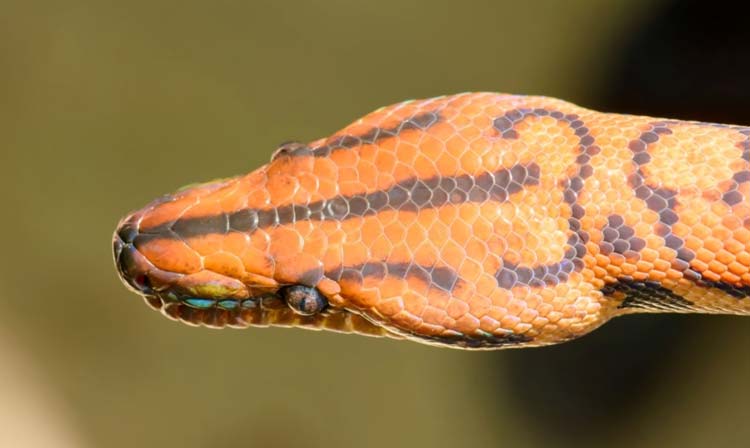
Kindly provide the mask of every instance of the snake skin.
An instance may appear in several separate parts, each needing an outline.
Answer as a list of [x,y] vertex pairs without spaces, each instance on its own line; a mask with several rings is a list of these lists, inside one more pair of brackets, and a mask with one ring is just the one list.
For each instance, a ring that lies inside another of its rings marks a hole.
[[[485,93],[468,93],[400,103],[371,113],[328,138],[308,143],[286,142],[275,151],[271,162],[246,175],[194,186],[161,198],[121,220],[114,237],[114,259],[123,282],[172,319],[209,327],[290,326],[402,338],[451,347],[485,349],[547,345],[580,337],[618,315],[640,312],[750,313],[750,128],[595,112],[553,98]],[[304,289],[294,299],[308,308],[304,314],[289,304],[280,291],[291,285],[305,285],[316,291],[315,301],[304,302]]]

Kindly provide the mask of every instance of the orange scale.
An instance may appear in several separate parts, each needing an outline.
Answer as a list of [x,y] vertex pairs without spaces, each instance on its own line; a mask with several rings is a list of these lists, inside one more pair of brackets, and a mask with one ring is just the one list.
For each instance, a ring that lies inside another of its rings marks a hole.
[[377,238],[382,235],[384,231],[384,227],[382,221],[376,217],[368,218],[364,219],[361,228],[361,233],[365,241],[369,242]]
[[461,261],[458,271],[459,275],[461,279],[467,282],[474,283],[478,281],[480,277],[484,274],[484,270],[482,265],[473,257],[471,258],[466,258]]
[[225,235],[221,234],[206,234],[190,238],[186,241],[190,248],[202,256],[209,255],[220,251],[224,243]]
[[320,184],[319,177],[317,174],[309,172],[296,173],[299,186],[299,190],[295,197],[295,202],[298,203],[303,204],[314,201],[319,199],[320,193]]
[[[384,316],[389,317],[393,316],[400,312],[404,309],[404,304],[402,298],[397,297],[395,298],[383,299],[375,305],[375,307],[379,313],[380,313]],[[411,300],[407,297],[405,297],[406,300]]]
[[419,246],[422,242],[426,240],[427,236],[423,228],[413,225],[408,227],[406,231],[405,244],[410,248],[414,248]]
[[[370,254],[368,248],[359,243],[345,244],[342,247],[342,253],[343,257],[342,262],[345,266],[356,266],[364,263],[370,260]],[[403,258],[408,258],[408,256]]]
[[450,138],[455,135],[456,131],[455,127],[448,121],[444,121],[436,124],[432,126],[429,130],[429,135],[434,138],[438,141],[442,142],[446,142]]
[[393,249],[393,246],[391,242],[386,236],[381,234],[374,238],[368,239],[370,252],[374,259],[386,259],[391,253]]
[[396,156],[393,151],[387,150],[387,148],[382,145],[378,145],[378,151],[374,153],[373,160],[377,168],[382,172],[388,172],[392,171],[395,167],[397,160]]
[[739,284],[741,280],[741,277],[730,272],[727,271],[722,274],[722,278],[724,282],[731,284]]
[[378,180],[380,169],[371,161],[360,161],[356,170],[358,174],[358,180],[364,187],[363,191],[371,191],[380,188],[378,184]]
[[[713,237],[709,237],[704,240],[704,244],[703,247],[707,250],[703,252],[707,252],[710,251],[711,258],[713,258],[713,254],[717,253],[722,247],[722,240],[714,236]],[[704,256],[708,256],[708,253],[704,253]],[[716,234],[716,230],[712,233]]]
[[202,259],[198,253],[182,241],[167,239],[162,240],[154,240],[137,247],[138,251],[150,261],[157,268],[170,272],[189,274],[200,271],[203,267]]
[[455,323],[454,329],[464,334],[474,334],[479,327],[480,326],[480,322],[478,318],[469,314],[467,314],[455,320],[457,321]]
[[237,279],[241,278],[245,273],[245,268],[240,258],[232,254],[223,252],[220,252],[204,257],[203,262],[205,269],[220,274]]
[[469,125],[461,130],[461,134],[469,143],[468,148],[475,150],[481,150],[486,147],[487,143],[483,137],[483,128],[478,127],[470,123]]
[[417,328],[417,332],[421,333],[428,336],[437,336],[441,334],[444,330],[443,326],[427,323],[421,322]]
[[246,200],[246,192],[236,192],[236,191],[231,194],[226,195],[219,200],[219,206],[222,212],[229,214],[245,208]]
[[711,260],[708,264],[709,269],[715,273],[720,275],[726,272],[727,270],[727,266],[719,261],[717,260]]
[[278,205],[284,204],[296,201],[297,195],[300,191],[299,179],[295,175],[285,174],[277,174],[269,177],[267,186],[271,203]]
[[338,269],[342,264],[343,256],[341,247],[337,245],[329,245],[326,249],[324,253],[320,258],[325,271],[329,271]]
[[734,261],[735,259],[734,255],[727,251],[728,250],[720,249],[716,254],[716,260],[721,263],[725,265],[727,265]]
[[428,301],[426,297],[418,294],[412,294],[409,299],[404,302],[405,306],[405,311],[412,315],[417,316],[421,316],[428,305]]
[[[356,298],[350,301],[357,307],[361,309],[375,307],[385,296],[379,288],[367,286],[357,291]],[[375,279],[365,279],[365,285],[373,284],[377,283]]]
[[500,320],[501,327],[505,329],[511,330],[515,330],[521,322],[520,318],[514,315],[510,314],[505,314]]
[[413,166],[413,160],[408,162],[399,161],[396,167],[393,171],[393,177],[396,181],[400,181],[409,179],[414,178],[415,174]]
[[491,333],[493,333],[500,328],[500,322],[486,315],[479,318],[479,328],[484,331]]
[[328,241],[323,234],[323,236],[309,237],[304,240],[303,252],[308,255],[321,259],[324,255],[328,246]]
[[426,243],[419,246],[414,250],[412,255],[415,262],[420,265],[425,266],[433,266],[438,264],[439,256],[438,252],[434,245],[430,243]]
[[469,308],[469,313],[475,316],[480,317],[484,316],[488,314],[492,305],[490,298],[486,296],[477,296],[468,302]]
[[269,251],[272,256],[283,256],[291,253],[296,254],[301,252],[304,245],[304,240],[297,229],[286,227],[278,227],[270,231],[270,240]]
[[153,227],[166,223],[174,221],[175,217],[182,215],[186,209],[194,205],[197,200],[192,194],[190,198],[184,197],[174,201],[161,204],[152,209],[145,212],[139,223],[141,229]]
[[433,325],[439,324],[441,322],[448,316],[443,308],[436,307],[429,305],[425,305],[421,315],[423,322]]
[[249,245],[249,239],[247,234],[238,232],[230,232],[224,236],[224,237],[221,241],[221,251],[228,252],[237,255],[241,254]]
[[737,261],[741,263],[745,266],[746,266],[750,267],[750,252],[746,251],[744,251],[737,254]]
[[247,207],[250,208],[262,209],[268,207],[271,203],[270,199],[270,195],[268,191],[265,187],[265,183],[258,184],[258,188],[250,192],[247,196]]
[[441,334],[441,336],[446,337],[454,337],[460,334],[454,330],[456,324],[455,319],[445,316],[439,324],[439,325],[443,327],[444,329]]
[[[473,233],[478,239],[485,241],[491,238],[494,234],[494,228],[491,220],[481,217],[474,222],[472,227]],[[493,205],[488,207],[481,207],[483,212],[486,209],[497,209]],[[490,213],[485,212],[485,214],[490,215],[495,215],[498,214],[494,212]]]
[[448,225],[443,221],[440,218],[437,211],[433,211],[432,214],[433,215],[431,221],[427,230],[429,240],[441,245],[444,242],[448,240],[450,236],[450,231]]
[[[406,225],[399,221],[389,221],[391,222],[384,227],[384,234],[391,243],[394,246],[404,241],[406,233]],[[379,218],[383,219],[383,214],[381,214]]]
[[417,327],[422,323],[422,319],[412,314],[405,311],[400,311],[391,317],[392,322],[397,326],[402,328],[413,329]]
[[258,275],[269,278],[273,276],[275,265],[274,261],[269,254],[256,248],[248,247],[239,255],[239,257],[246,271]]
[[441,255],[443,259],[455,263],[463,259],[467,256],[465,247],[456,243],[455,241],[451,240],[442,240],[446,242],[441,249]]
[[721,276],[718,274],[710,270],[702,270],[704,271],[700,271],[703,278],[704,279],[708,281],[712,281],[716,282],[721,281]]
[[750,267],[741,263],[736,260],[732,260],[727,266],[730,272],[736,275],[741,276],[745,275],[750,271]]
[[[734,232],[733,237],[738,241],[742,243],[747,247],[750,247],[750,228],[746,227],[738,229]],[[748,226],[747,222],[745,225]]]

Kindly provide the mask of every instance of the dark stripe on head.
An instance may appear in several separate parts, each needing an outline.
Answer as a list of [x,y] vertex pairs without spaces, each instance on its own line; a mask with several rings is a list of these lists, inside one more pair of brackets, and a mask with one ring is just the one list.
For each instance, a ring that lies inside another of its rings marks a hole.
[[321,146],[313,148],[298,143],[284,144],[274,152],[272,160],[282,156],[295,157],[304,156],[327,157],[336,149],[349,149],[368,144],[374,144],[380,140],[399,136],[403,132],[409,130],[426,130],[442,120],[438,111],[430,111],[412,116],[389,128],[374,127],[362,134],[356,135],[349,134],[330,138]]
[[372,278],[383,279],[389,276],[404,279],[410,278],[419,280],[427,285],[431,285],[447,292],[451,291],[461,283],[458,273],[448,266],[424,266],[412,263],[390,263],[375,261],[352,266],[342,266],[326,272],[325,276],[335,281],[344,281],[353,282],[361,285],[365,278]]
[[171,238],[175,236],[185,239],[207,234],[224,234],[230,232],[250,232],[256,229],[289,224],[303,220],[324,221],[343,220],[374,215],[387,210],[416,212],[423,209],[470,202],[506,201],[510,195],[522,190],[525,185],[535,185],[539,183],[539,166],[533,163],[528,165],[517,165],[509,169],[502,169],[492,173],[485,173],[475,177],[468,175],[449,177],[438,176],[427,179],[411,178],[398,183],[387,189],[368,193],[336,196],[330,199],[310,203],[306,205],[292,204],[272,209],[244,209],[228,214],[180,219],[175,222],[141,230],[143,234],[150,234],[157,238]]
[[660,283],[652,281],[638,281],[621,279],[616,283],[607,285],[600,290],[604,295],[617,298],[617,292],[624,294],[624,298],[618,307],[622,309],[629,308],[636,308],[649,310],[672,311],[683,311],[694,310],[694,303],[677,294],[673,291],[663,287]]
[[586,252],[585,244],[589,239],[589,234],[581,229],[580,221],[585,214],[584,208],[577,202],[578,196],[584,185],[585,179],[594,174],[590,162],[591,157],[601,152],[589,130],[577,114],[566,114],[560,111],[536,108],[534,109],[515,109],[494,120],[493,125],[504,139],[517,139],[519,135],[514,126],[528,117],[542,117],[549,116],[570,126],[579,140],[578,156],[575,161],[578,169],[575,175],[564,180],[562,184],[564,201],[571,207],[571,216],[568,220],[569,228],[573,233],[569,237],[567,243],[568,247],[562,260],[556,263],[531,267],[523,267],[503,259],[503,266],[494,274],[500,288],[508,289],[518,286],[540,287],[557,284],[567,281],[570,273],[584,268],[582,258]]

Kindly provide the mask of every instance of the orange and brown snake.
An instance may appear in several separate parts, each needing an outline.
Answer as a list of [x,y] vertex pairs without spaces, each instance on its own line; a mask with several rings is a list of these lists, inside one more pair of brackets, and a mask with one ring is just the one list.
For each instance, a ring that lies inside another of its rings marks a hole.
[[153,307],[172,319],[208,327],[291,326],[403,338],[430,344],[471,349],[491,349],[554,344],[582,336],[616,316],[640,312],[690,312],[750,315],[750,127],[745,127],[596,112],[554,98],[486,93],[465,93],[397,104],[374,111],[329,137],[308,143],[284,143],[274,152],[271,162],[245,175],[186,188],[155,201],[122,219],[114,235],[114,257],[121,278]]

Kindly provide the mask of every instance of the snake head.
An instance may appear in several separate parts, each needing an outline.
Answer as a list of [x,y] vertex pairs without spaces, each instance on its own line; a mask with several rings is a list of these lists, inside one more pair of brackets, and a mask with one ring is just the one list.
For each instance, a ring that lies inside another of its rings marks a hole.
[[[157,200],[123,219],[114,235],[114,248],[118,271],[128,286],[173,319],[211,326],[283,325],[401,337],[425,343],[475,349],[536,346],[563,342],[584,335],[615,316],[633,312],[663,310],[748,313],[747,256],[747,165],[750,161],[750,130],[742,127],[665,121],[651,118],[602,114],[549,98],[476,93],[409,101],[377,110],[327,138],[305,144],[293,142],[281,145],[267,164],[246,175],[190,187]],[[705,151],[693,134],[697,132],[724,165],[702,194],[694,180],[711,170],[698,163]],[[721,238],[691,235],[688,223],[710,210],[704,229],[726,222]],[[698,150],[683,163],[680,153]]]

